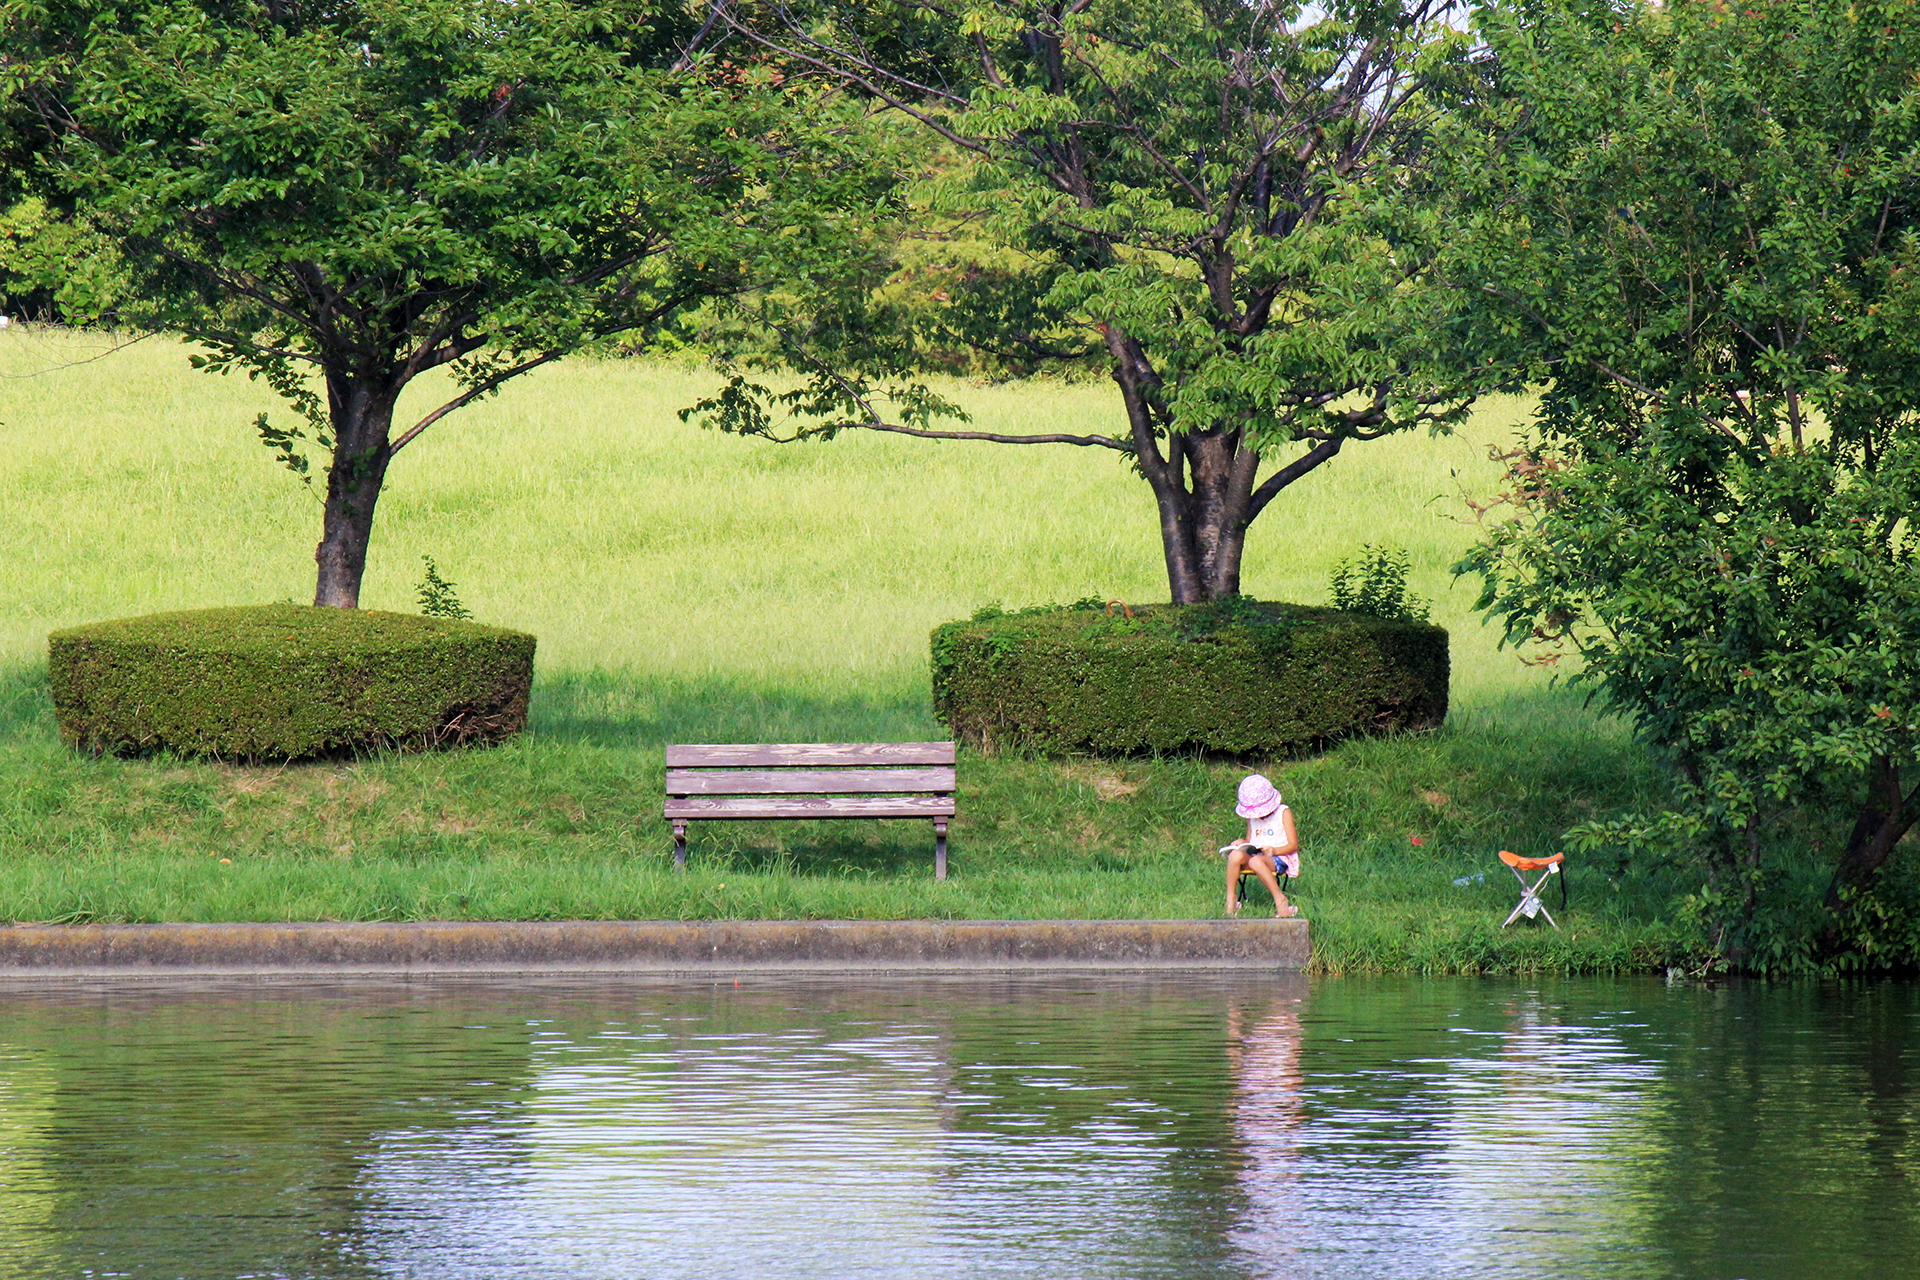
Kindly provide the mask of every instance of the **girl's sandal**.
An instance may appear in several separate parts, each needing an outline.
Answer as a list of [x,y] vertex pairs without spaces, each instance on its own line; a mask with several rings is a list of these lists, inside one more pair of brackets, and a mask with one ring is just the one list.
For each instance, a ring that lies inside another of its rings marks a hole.
[[1275,918],[1280,919],[1294,918],[1298,916],[1299,912],[1299,906],[1290,904],[1286,907],[1277,911]]
[[1226,914],[1229,918],[1237,917],[1240,911],[1241,904],[1236,902],[1228,906]]

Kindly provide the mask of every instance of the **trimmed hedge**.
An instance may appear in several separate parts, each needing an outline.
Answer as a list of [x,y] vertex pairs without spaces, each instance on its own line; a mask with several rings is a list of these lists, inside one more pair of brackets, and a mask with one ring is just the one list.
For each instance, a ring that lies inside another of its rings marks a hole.
[[496,741],[520,732],[526,723],[536,641],[532,635],[449,619],[381,612],[280,604],[160,614],[103,622],[50,634],[49,675],[61,736],[84,751],[132,754],[158,749],[237,760],[288,759],[381,749],[420,750]]
[[1132,617],[1106,615],[1095,602],[1002,614],[987,609],[970,621],[946,624],[932,632],[932,672],[935,713],[957,737],[988,751],[1006,747],[1112,755],[1201,751],[1240,756],[1285,755],[1352,735],[1411,731],[1439,726],[1448,711],[1448,633],[1434,625],[1239,598],[1214,605],[1135,607]]

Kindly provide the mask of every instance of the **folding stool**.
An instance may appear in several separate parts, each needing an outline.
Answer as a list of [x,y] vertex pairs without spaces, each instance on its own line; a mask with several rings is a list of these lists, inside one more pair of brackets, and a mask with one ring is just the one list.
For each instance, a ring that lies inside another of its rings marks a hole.
[[[1236,900],[1243,904],[1247,901],[1251,886],[1263,887],[1256,873],[1250,870],[1243,870],[1239,876],[1236,888]],[[1285,873],[1284,866],[1278,873],[1278,878],[1283,891],[1297,907],[1300,894],[1301,877],[1296,876],[1290,877]],[[1221,846],[1220,853],[1225,854],[1231,851],[1235,846]]]
[[[1560,866],[1566,856],[1563,851],[1544,858],[1526,858],[1502,849],[1497,856],[1513,871],[1521,887],[1521,900],[1502,924],[1503,929],[1523,915],[1530,919],[1542,914],[1557,931],[1558,926],[1539,898],[1538,891],[1550,877],[1561,876],[1563,910],[1567,904],[1566,885]],[[1541,871],[1540,877],[1529,885],[1522,871]]]
[[[1236,898],[1245,904],[1252,887],[1265,888],[1255,872],[1243,871],[1240,875],[1236,892]],[[1301,877],[1288,877],[1283,871],[1278,878],[1283,892],[1298,905],[1297,901],[1301,895]]]

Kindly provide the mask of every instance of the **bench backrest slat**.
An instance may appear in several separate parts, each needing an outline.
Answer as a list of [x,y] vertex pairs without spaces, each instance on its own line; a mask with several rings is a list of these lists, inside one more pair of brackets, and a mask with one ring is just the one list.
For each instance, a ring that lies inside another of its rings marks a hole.
[[779,795],[773,796],[713,796],[667,797],[664,815],[671,819],[786,818],[803,819],[838,818],[903,818],[907,817],[946,818],[956,814],[956,802],[953,796],[895,795],[862,796]]
[[956,771],[952,766],[940,767],[760,770],[723,770],[669,769],[664,787],[667,795],[727,795],[905,793],[950,792],[956,788]]
[[817,766],[954,765],[956,758],[953,741],[906,743],[720,744],[671,744],[664,749],[667,768],[771,768]]

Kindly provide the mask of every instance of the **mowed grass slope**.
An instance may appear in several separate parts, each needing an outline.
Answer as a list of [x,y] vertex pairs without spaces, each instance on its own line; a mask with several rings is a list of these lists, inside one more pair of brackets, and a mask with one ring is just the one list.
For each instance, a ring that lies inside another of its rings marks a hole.
[[[103,617],[310,596],[319,504],[252,436],[253,416],[286,412],[259,384],[190,371],[181,344],[154,338],[117,351],[105,336],[11,329],[0,343],[0,915],[18,919],[1196,915],[1220,910],[1218,845],[1233,835],[1234,762],[964,759],[952,882],[934,885],[926,823],[696,826],[692,872],[675,876],[658,808],[665,741],[901,740],[943,736],[928,707],[927,630],[984,604],[1166,596],[1149,492],[1111,451],[925,442],[859,434],[801,447],[722,437],[676,420],[712,380],[697,366],[575,360],[441,422],[396,459],[379,517],[362,604],[410,611],[427,553],[481,621],[529,629],[541,639],[532,734],[493,752],[248,769],[174,760],[87,760],[59,746],[44,688],[46,631]],[[1454,648],[1453,718],[1443,732],[1269,764],[1301,818],[1312,874],[1307,900],[1322,961],[1333,968],[1611,967],[1659,962],[1683,943],[1661,922],[1673,885],[1589,872],[1576,881],[1575,925],[1563,936],[1490,932],[1512,898],[1491,862],[1497,847],[1542,851],[1577,816],[1640,799],[1657,784],[1632,744],[1497,646],[1446,569],[1474,536],[1465,500],[1498,484],[1488,447],[1505,443],[1530,406],[1497,401],[1452,439],[1415,436],[1358,445],[1287,492],[1254,526],[1244,589],[1261,598],[1321,602],[1331,566],[1366,541],[1403,544]],[[985,430],[1111,432],[1122,425],[1110,387],[1020,384],[950,388]],[[423,388],[402,411],[432,407]]]

